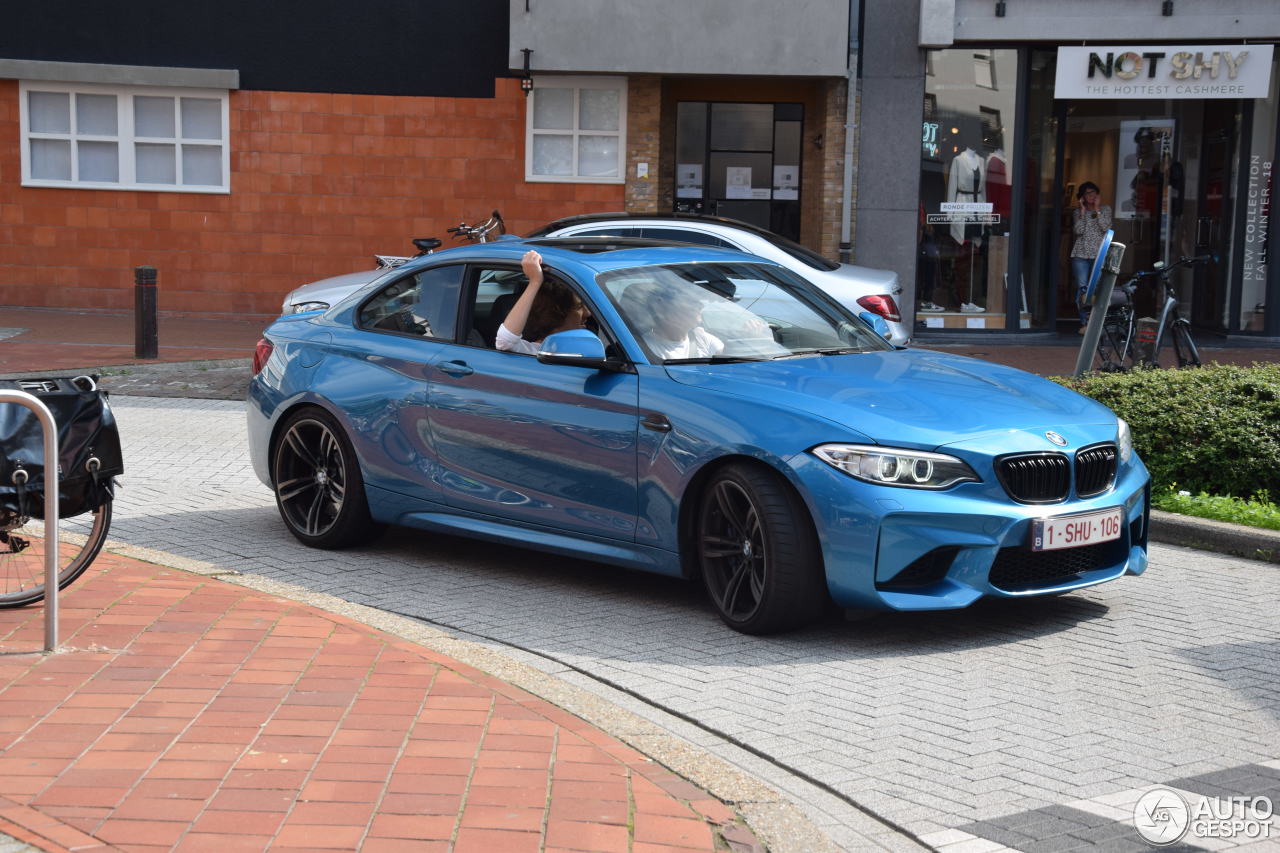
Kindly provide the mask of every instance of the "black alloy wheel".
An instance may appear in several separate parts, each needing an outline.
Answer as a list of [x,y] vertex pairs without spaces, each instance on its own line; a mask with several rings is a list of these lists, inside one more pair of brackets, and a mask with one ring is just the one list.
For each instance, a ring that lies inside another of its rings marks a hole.
[[749,634],[763,634],[792,629],[816,621],[827,601],[821,558],[811,521],[801,500],[778,475],[753,465],[733,464],[716,473],[704,488],[695,527],[696,553],[704,584],[722,620],[734,629]]
[[378,531],[370,516],[359,467],[354,451],[341,428],[331,416],[319,409],[306,409],[291,415],[282,426],[273,451],[272,477],[278,509],[290,532],[304,544],[325,549],[339,548],[365,541]]

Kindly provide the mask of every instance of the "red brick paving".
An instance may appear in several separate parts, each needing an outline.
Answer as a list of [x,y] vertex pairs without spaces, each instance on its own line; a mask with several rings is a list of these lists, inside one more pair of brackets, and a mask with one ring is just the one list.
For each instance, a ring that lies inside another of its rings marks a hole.
[[61,650],[43,655],[43,608],[0,610],[0,832],[47,851],[257,851],[264,850],[565,851],[716,850],[717,829],[737,820],[731,809],[600,730],[553,705],[454,660],[334,614],[218,581],[106,553],[62,596]]
[[157,320],[158,359],[138,360],[134,358],[135,325],[133,313],[11,307],[0,306],[0,329],[24,329],[23,333],[0,340],[0,373],[41,372],[47,373],[101,366],[250,358],[262,331],[274,318],[267,315],[219,316],[214,317],[162,315]]

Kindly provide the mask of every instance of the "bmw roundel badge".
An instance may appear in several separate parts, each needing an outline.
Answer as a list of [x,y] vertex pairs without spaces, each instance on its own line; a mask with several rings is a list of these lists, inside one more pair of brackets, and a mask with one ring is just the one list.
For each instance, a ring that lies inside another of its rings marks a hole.
[[1066,446],[1067,441],[1064,437],[1057,433],[1052,431],[1047,431],[1045,434],[1046,438],[1056,445],[1061,446]]

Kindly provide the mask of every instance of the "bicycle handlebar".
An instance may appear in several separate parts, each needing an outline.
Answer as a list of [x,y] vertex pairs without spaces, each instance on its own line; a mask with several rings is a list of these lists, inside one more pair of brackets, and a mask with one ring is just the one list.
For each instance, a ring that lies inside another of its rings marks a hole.
[[505,224],[498,210],[494,210],[489,219],[482,223],[468,226],[463,220],[458,226],[446,229],[448,233],[452,234],[455,240],[461,239],[465,237],[474,241],[484,242],[488,235],[496,230],[500,233],[505,233]]
[[1154,269],[1136,271],[1126,283],[1131,284],[1142,279],[1155,276],[1166,277],[1175,269],[1214,261],[1212,254],[1205,254],[1196,256],[1182,256],[1175,261],[1166,265],[1162,264]]

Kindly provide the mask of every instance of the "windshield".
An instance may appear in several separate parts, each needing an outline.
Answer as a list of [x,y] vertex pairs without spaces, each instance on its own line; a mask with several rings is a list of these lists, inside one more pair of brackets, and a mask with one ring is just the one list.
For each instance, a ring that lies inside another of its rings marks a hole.
[[653,363],[759,360],[893,349],[876,331],[815,291],[812,285],[780,266],[754,263],[691,263],[629,268],[600,274],[597,280]]

